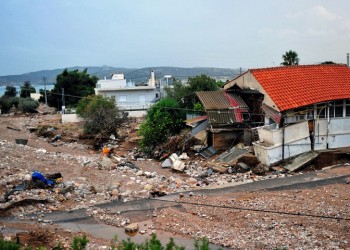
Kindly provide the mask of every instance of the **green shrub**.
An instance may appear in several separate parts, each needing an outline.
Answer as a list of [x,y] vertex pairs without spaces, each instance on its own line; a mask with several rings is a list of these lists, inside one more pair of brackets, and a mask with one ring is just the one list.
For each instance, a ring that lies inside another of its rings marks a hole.
[[153,148],[163,144],[169,136],[173,135],[179,132],[184,126],[183,120],[185,119],[185,113],[180,107],[177,101],[173,99],[169,98],[164,98],[154,105],[148,110],[145,122],[140,125],[139,135],[143,137],[140,142],[141,149],[148,154],[151,153]]
[[0,239],[0,249],[3,250],[18,250],[20,249],[20,245],[16,243],[9,241],[7,241]]
[[120,250],[135,250],[137,249],[137,245],[134,242],[133,243],[129,237],[127,240],[121,240],[123,241],[119,244],[117,249]]
[[20,98],[19,100],[18,109],[24,112],[36,112],[37,107],[39,106],[39,102],[29,97],[25,98]]
[[99,95],[97,96],[92,96],[84,98],[80,101],[77,107],[77,113],[79,116],[84,118],[84,134],[91,134],[95,135],[97,139],[108,138],[112,134],[116,134],[116,130],[126,118],[125,112],[119,109],[114,102],[109,99]]
[[13,106],[16,108],[18,107],[19,99],[19,97],[15,97],[3,96],[0,99],[0,107],[2,111],[2,113],[8,113]]
[[72,249],[75,250],[84,250],[86,246],[89,241],[86,236],[85,234],[83,237],[74,237],[72,244]]
[[195,239],[195,244],[194,242],[195,250],[210,250],[209,243],[208,239],[204,237],[204,238],[201,239],[201,243],[198,239]]

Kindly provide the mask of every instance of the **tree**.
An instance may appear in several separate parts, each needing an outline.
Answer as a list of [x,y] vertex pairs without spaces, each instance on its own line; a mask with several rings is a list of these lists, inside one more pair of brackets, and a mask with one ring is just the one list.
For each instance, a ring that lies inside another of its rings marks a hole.
[[210,77],[203,74],[198,76],[193,77],[189,77],[187,84],[188,85],[184,85],[179,81],[175,79],[173,83],[173,87],[171,88],[169,87],[165,89],[167,96],[176,100],[179,102],[186,96],[193,94],[194,92],[201,91],[215,91],[219,89],[216,80]]
[[117,135],[116,132],[117,129],[126,118],[126,113],[118,108],[115,103],[108,98],[98,95],[96,96],[89,96],[82,99],[78,104],[77,109],[77,113],[79,116],[84,118],[84,134],[94,135],[95,139],[95,144],[100,144],[112,134]]
[[30,97],[31,92],[32,93],[36,93],[36,88],[31,85],[30,81],[25,81],[23,85],[19,88],[21,89],[20,92],[20,97],[24,98],[29,97]]
[[[56,80],[54,87],[51,91],[47,91],[47,95],[48,103],[51,106],[56,107],[60,109],[62,105],[62,89],[64,89],[64,100],[66,106],[75,106],[83,96],[84,97],[94,94],[94,90],[96,83],[99,79],[95,76],[90,76],[87,72],[87,68],[81,72],[77,70],[68,71],[66,68],[61,74],[57,75]],[[43,102],[43,98],[41,98],[40,101]]]
[[14,97],[18,94],[17,93],[16,87],[12,86],[6,86],[5,93],[4,91],[4,96],[9,97]]
[[218,87],[216,83],[216,80],[210,77],[203,74],[202,75],[191,77],[188,80],[188,88],[189,94],[191,94],[198,91],[214,91],[218,90]]
[[286,66],[297,65],[299,64],[299,60],[297,52],[296,52],[292,50],[288,50],[290,51],[285,51],[287,52],[283,55],[282,56],[283,62],[280,64]]
[[143,137],[140,142],[141,149],[145,152],[150,155],[153,148],[157,146],[161,145],[166,141],[168,137],[173,135],[179,132],[184,126],[183,120],[185,119],[185,114],[183,110],[175,99],[168,98],[164,98],[155,104],[148,110],[145,122],[140,125],[139,135]]
[[327,61],[320,63],[323,65],[336,64],[335,62],[331,61]]

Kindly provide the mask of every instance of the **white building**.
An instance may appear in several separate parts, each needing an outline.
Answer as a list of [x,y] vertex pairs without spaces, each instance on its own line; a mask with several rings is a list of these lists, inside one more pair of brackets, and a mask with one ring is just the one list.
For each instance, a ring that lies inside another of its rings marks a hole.
[[[147,109],[160,98],[160,94],[156,87],[155,73],[151,70],[151,75],[147,84],[139,85],[135,85],[134,83],[126,81],[124,74],[113,74],[110,79],[99,80],[96,85],[95,92],[96,95],[103,95],[104,97],[108,97],[112,99],[117,103],[118,107],[122,108],[129,112],[129,116],[136,116],[140,115],[145,114]],[[134,112],[136,111],[144,111],[142,112]]]

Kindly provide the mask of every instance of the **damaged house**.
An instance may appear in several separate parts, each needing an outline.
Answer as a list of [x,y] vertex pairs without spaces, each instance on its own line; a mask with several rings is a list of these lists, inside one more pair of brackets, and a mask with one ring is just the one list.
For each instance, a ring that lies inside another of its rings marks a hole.
[[195,115],[191,116],[186,120],[186,124],[192,127],[191,135],[202,141],[203,144],[212,148],[212,150],[226,150],[236,142],[236,140],[243,131],[245,126],[246,126],[245,121],[248,115],[248,107],[240,96],[236,94],[223,91],[202,91],[194,93],[194,103],[199,102],[203,108],[203,113],[200,115]]
[[263,121],[263,126],[257,126],[254,130],[259,134],[259,140],[253,142],[255,154],[262,163],[270,165],[307,152],[345,147],[350,146],[350,69],[345,65],[334,64],[330,65],[323,64],[319,65],[287,66],[270,68],[252,69],[225,84],[224,89],[241,97],[247,105],[252,115],[257,117],[256,126]]

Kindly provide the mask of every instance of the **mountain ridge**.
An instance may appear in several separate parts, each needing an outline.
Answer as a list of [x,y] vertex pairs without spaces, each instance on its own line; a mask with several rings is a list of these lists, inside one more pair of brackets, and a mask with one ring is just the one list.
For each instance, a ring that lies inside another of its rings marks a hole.
[[91,75],[96,75],[99,79],[110,78],[113,73],[123,73],[127,81],[131,81],[138,82],[147,81],[150,75],[151,70],[155,71],[156,78],[161,79],[166,75],[170,75],[180,80],[183,80],[197,75],[204,74],[209,76],[218,80],[225,80],[232,79],[241,73],[241,69],[222,68],[210,67],[194,67],[188,68],[180,67],[160,66],[156,67],[134,68],[115,67],[106,65],[101,66],[76,66],[64,68],[48,70],[43,70],[25,73],[24,74],[0,76],[0,86],[11,85],[22,85],[24,81],[30,81],[34,85],[38,85],[43,84],[43,79],[45,76],[47,84],[54,84],[56,80],[57,75],[63,72],[64,69],[81,71],[87,68],[87,72]]

